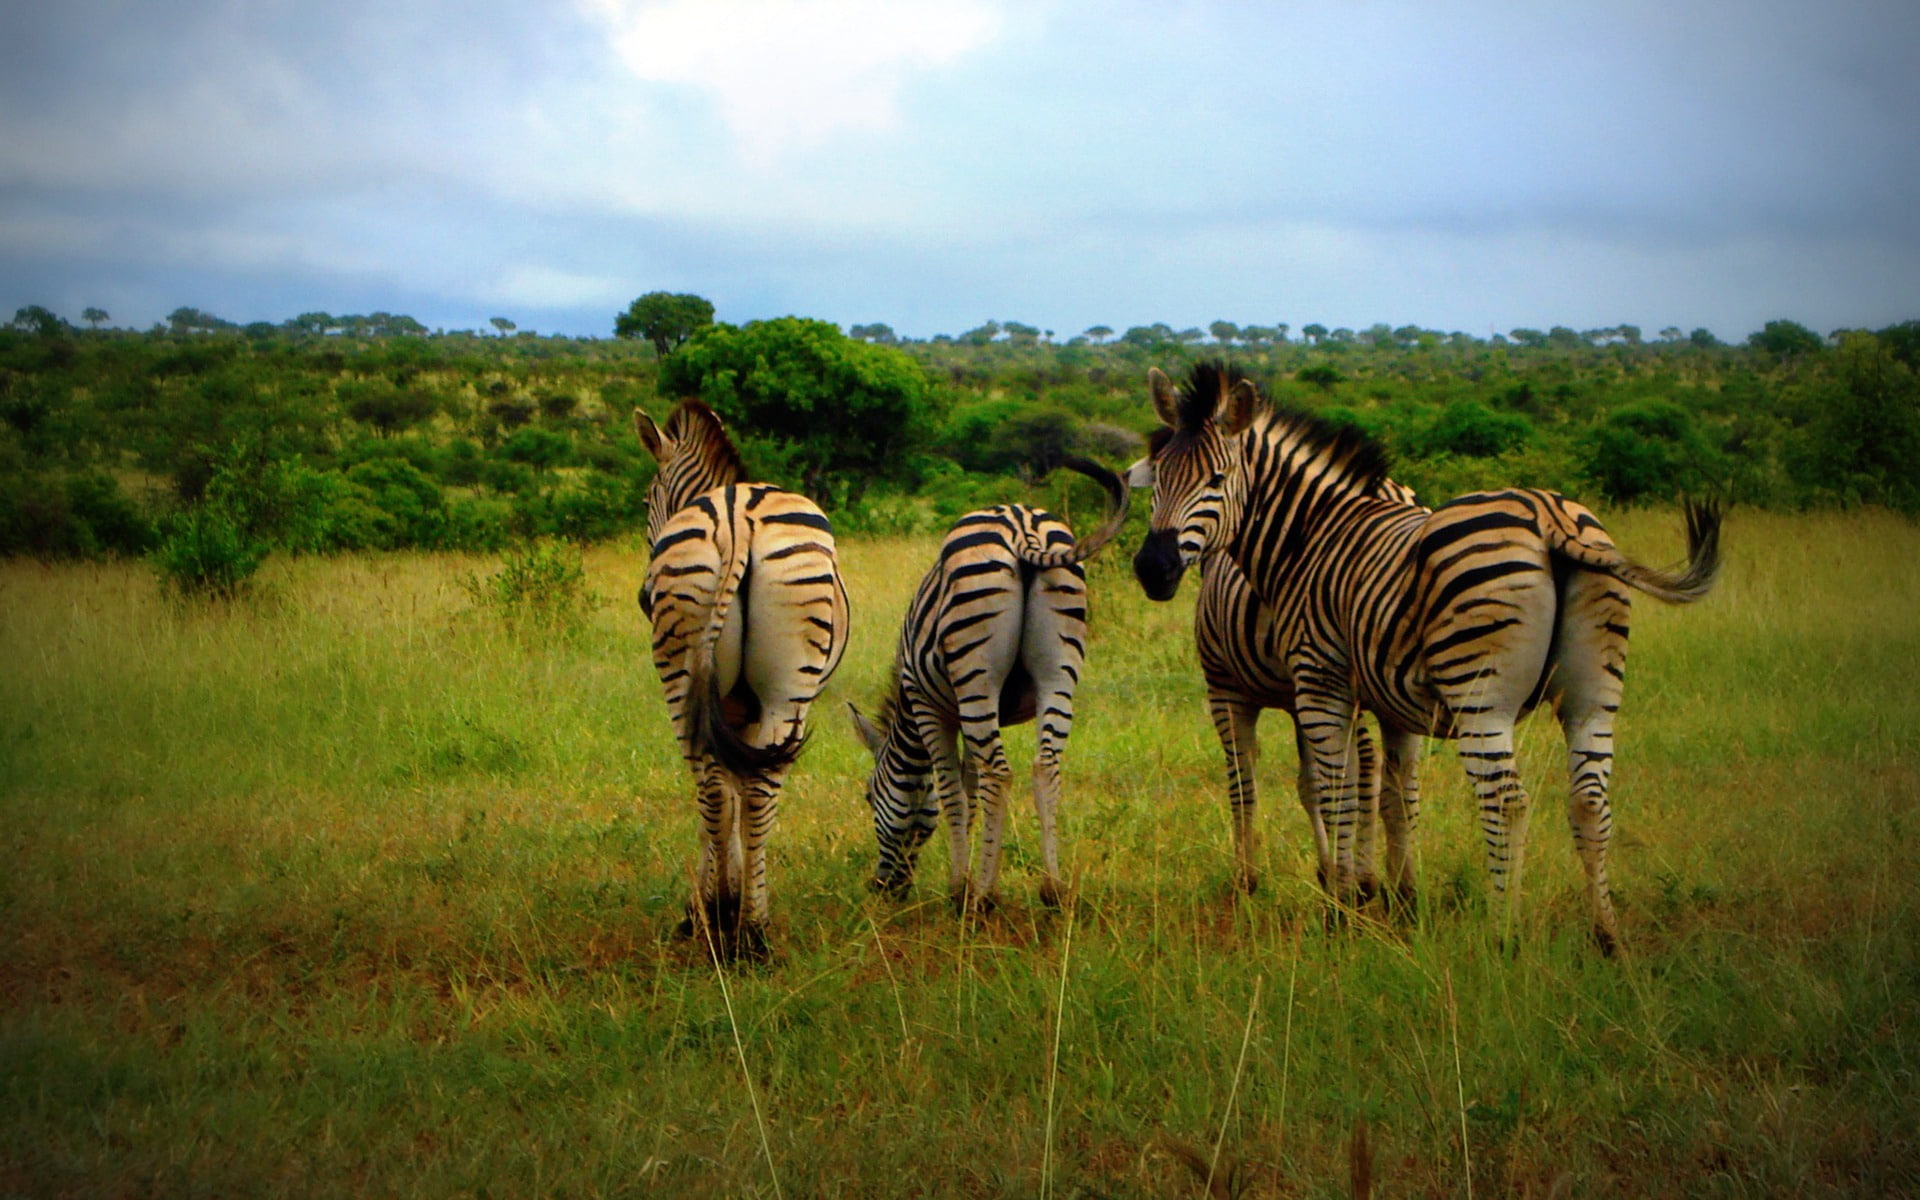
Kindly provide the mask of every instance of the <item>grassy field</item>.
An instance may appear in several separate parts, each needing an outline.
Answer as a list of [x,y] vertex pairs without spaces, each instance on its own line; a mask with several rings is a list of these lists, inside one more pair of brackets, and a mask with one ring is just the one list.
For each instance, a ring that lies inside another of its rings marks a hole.
[[[1616,783],[1615,881],[1626,948],[1610,963],[1592,952],[1565,818],[1562,754],[1550,720],[1523,725],[1524,769],[1540,807],[1515,949],[1493,929],[1469,796],[1452,751],[1436,746],[1426,765],[1419,924],[1324,932],[1282,721],[1266,722],[1264,890],[1234,903],[1221,767],[1190,646],[1191,597],[1152,607],[1127,577],[1124,550],[1094,564],[1094,639],[1068,764],[1062,828],[1074,903],[1056,914],[1036,902],[1032,808],[1019,793],[999,915],[964,925],[944,905],[939,837],[906,905],[867,895],[873,841],[845,699],[878,700],[901,612],[933,540],[846,543],[856,636],[786,796],[773,850],[774,964],[723,973],[669,933],[688,889],[696,841],[690,782],[671,747],[634,597],[644,563],[632,548],[589,551],[587,584],[603,601],[569,637],[517,634],[459,584],[491,562],[429,555],[274,562],[261,595],[234,606],[177,606],[140,565],[0,568],[0,1196],[365,1195],[1196,1196],[1274,1196],[1349,1195],[1357,1156],[1379,1196],[1883,1195],[1920,1193],[1920,886],[1909,847],[1920,828],[1920,527],[1883,515],[1783,517],[1736,511],[1719,591],[1691,610],[1638,604]],[[1609,520],[1621,545],[1650,563],[1680,557],[1678,517],[1646,511]],[[1022,786],[1031,734],[1010,739]]]

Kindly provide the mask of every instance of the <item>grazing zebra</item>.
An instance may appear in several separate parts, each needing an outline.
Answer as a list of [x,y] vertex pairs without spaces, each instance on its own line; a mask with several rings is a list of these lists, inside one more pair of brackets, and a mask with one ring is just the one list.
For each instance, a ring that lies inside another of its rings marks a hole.
[[1215,550],[1227,553],[1273,616],[1329,847],[1322,861],[1330,892],[1343,903],[1357,895],[1353,840],[1364,783],[1344,768],[1360,713],[1372,712],[1381,724],[1384,759],[1378,806],[1389,844],[1388,883],[1411,895],[1409,848],[1422,734],[1456,739],[1476,794],[1493,886],[1503,896],[1519,880],[1529,799],[1514,770],[1514,723],[1543,699],[1555,706],[1568,744],[1573,835],[1585,872],[1596,940],[1609,953],[1619,937],[1607,882],[1613,723],[1622,695],[1631,587],[1673,604],[1698,600],[1708,592],[1718,567],[1719,511],[1711,504],[1687,505],[1688,563],[1677,574],[1655,571],[1624,558],[1591,512],[1561,495],[1526,489],[1470,494],[1429,513],[1373,494],[1384,473],[1384,452],[1365,435],[1265,405],[1250,383],[1229,370],[1202,363],[1179,391],[1156,369],[1148,377],[1153,404],[1165,427],[1151,438],[1154,487],[1149,532],[1134,559],[1135,574],[1150,599],[1170,599],[1185,569]]
[[[1063,463],[1104,486],[1111,506],[1107,523],[1082,543],[1053,514],[1020,505],[1004,505],[960,517],[942,544],[938,560],[922,580],[904,618],[889,695],[874,722],[852,709],[855,728],[876,759],[866,793],[873,814],[880,856],[873,886],[902,895],[910,885],[918,852],[944,812],[951,838],[949,891],[962,910],[987,911],[994,903],[1009,770],[999,729],[1038,718],[1033,783],[1045,875],[1039,895],[1051,907],[1062,897],[1055,827],[1062,755],[1073,723],[1073,698],[1084,658],[1087,610],[1083,563],[1116,536],[1126,516],[1129,495],[1121,477],[1095,463],[1070,457]],[[970,876],[970,821],[977,803],[982,831],[978,877]]]
[[704,836],[694,895],[681,931],[688,935],[704,923],[721,953],[765,954],[768,907],[765,851],[782,783],[804,740],[808,709],[839,663],[848,637],[849,612],[828,520],[810,500],[767,484],[741,482],[742,464],[719,419],[701,402],[688,400],[676,407],[662,430],[637,410],[635,428],[660,467],[648,494],[648,532],[652,557],[639,599],[653,626],[652,653],[683,755],[695,775]]
[[[1294,717],[1294,691],[1280,642],[1281,627],[1228,553],[1210,553],[1202,556],[1200,589],[1195,612],[1195,640],[1208,693],[1209,713],[1226,757],[1235,864],[1234,881],[1241,891],[1251,895],[1258,887],[1255,767],[1259,757],[1257,726],[1262,710],[1275,709]],[[1377,887],[1372,866],[1372,832],[1378,789],[1375,745],[1365,722],[1355,723],[1351,766],[1361,788],[1355,837],[1358,886],[1363,897]],[[1297,722],[1294,726],[1298,765],[1297,794],[1313,834],[1323,885],[1329,857],[1327,835],[1315,797],[1311,760]],[[1373,490],[1380,498],[1417,506],[1414,490],[1384,477]],[[1152,461],[1136,463],[1128,475],[1133,487],[1152,487]]]

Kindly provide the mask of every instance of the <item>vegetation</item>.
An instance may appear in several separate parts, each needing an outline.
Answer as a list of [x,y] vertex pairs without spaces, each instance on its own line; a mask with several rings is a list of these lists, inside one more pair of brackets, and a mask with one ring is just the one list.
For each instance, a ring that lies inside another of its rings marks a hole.
[[[429,332],[407,316],[303,314],[280,325],[243,326],[185,307],[145,334],[104,327],[106,312],[90,308],[80,329],[40,305],[21,309],[0,337],[0,554],[52,559],[144,554],[162,546],[238,523],[234,550],[309,554],[404,548],[488,551],[540,536],[597,542],[640,528],[650,463],[630,431],[635,405],[662,416],[676,395],[699,391],[734,424],[756,475],[809,491],[846,531],[933,532],[973,506],[1023,494],[1069,451],[1125,462],[1152,421],[1140,387],[1147,367],[1224,356],[1251,372],[1270,396],[1370,430],[1394,452],[1395,474],[1431,499],[1515,481],[1560,488],[1598,502],[1656,503],[1711,489],[1741,506],[1788,512],[1874,504],[1920,513],[1920,321],[1823,337],[1789,321],[1771,322],[1739,346],[1671,328],[1650,340],[1636,328],[1521,330],[1489,339],[1383,324],[1364,330],[1212,323],[1211,330],[1097,326],[1064,342],[1021,321],[990,321],[957,337],[905,340],[882,322],[839,329],[797,317],[727,326],[699,296],[650,293],[619,317],[620,338],[539,337],[496,317],[497,335]],[[189,517],[209,502],[227,511]]]
[[[904,905],[867,893],[875,853],[861,789],[869,760],[838,712],[883,691],[895,625],[936,542],[930,535],[841,539],[858,627],[785,798],[772,852],[777,962],[724,975],[669,932],[690,885],[697,821],[632,601],[646,557],[628,538],[578,553],[274,555],[236,604],[177,605],[138,563],[0,564],[0,843],[0,1192],[10,1195],[744,1195],[1197,1196],[1346,1196],[1356,1147],[1381,1196],[1912,1195],[1920,1184],[1920,885],[1907,852],[1917,817],[1920,526],[1884,512],[1782,516],[1743,509],[1729,519],[1727,572],[1707,603],[1682,611],[1639,605],[1614,796],[1624,957],[1602,961],[1587,942],[1578,868],[1558,811],[1565,756],[1543,718],[1522,726],[1523,768],[1541,806],[1514,950],[1491,927],[1472,799],[1451,750],[1428,762],[1418,924],[1325,931],[1283,723],[1266,721],[1264,891],[1235,903],[1220,759],[1190,643],[1191,599],[1148,605],[1114,553],[1091,568],[1092,634],[1061,813],[1071,907],[1050,913],[1033,894],[1037,831],[1024,797],[1010,818],[1003,912],[962,926],[943,902],[939,838]],[[1678,516],[1651,508],[1606,513],[1620,543],[1651,562],[1680,555]],[[563,637],[514,615],[548,589],[570,593]],[[1032,738],[1009,737],[1016,779],[1025,779]]]

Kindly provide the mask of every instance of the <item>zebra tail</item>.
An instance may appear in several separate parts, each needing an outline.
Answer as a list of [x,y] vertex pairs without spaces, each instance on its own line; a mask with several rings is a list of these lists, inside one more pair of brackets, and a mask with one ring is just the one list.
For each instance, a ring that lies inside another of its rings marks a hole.
[[1077,564],[1090,559],[1118,535],[1125,523],[1132,494],[1124,478],[1103,465],[1088,459],[1070,455],[1063,458],[1060,464],[1093,480],[1106,492],[1109,512],[1106,523],[1086,538],[1078,540],[1070,549],[1043,552],[1024,546],[1018,551],[1023,561],[1040,570]]
[[[795,735],[766,746],[753,746],[728,719],[716,669],[716,648],[729,613],[745,587],[749,563],[748,538],[736,536],[728,539],[727,556],[709,615],[689,665],[688,738],[695,750],[707,755],[738,776],[762,773],[793,763],[803,746],[804,736]],[[745,632],[745,638],[751,638],[750,626]]]
[[1681,604],[1696,602],[1709,593],[1721,565],[1720,542],[1722,511],[1717,500],[1686,500],[1684,507],[1689,555],[1682,567],[1667,571],[1651,568],[1626,558],[1609,544],[1602,549],[1570,539],[1554,538],[1554,551],[1584,567],[1601,570],[1632,587],[1666,603]]

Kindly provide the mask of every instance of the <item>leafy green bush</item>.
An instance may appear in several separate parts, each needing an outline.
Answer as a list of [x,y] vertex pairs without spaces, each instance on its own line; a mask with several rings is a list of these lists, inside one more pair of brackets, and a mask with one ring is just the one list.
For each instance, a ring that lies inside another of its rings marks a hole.
[[1711,453],[1689,410],[1665,400],[1640,400],[1612,411],[1578,440],[1585,455],[1585,475],[1611,501],[1634,501],[1676,498],[1712,483]]
[[459,583],[480,611],[495,617],[516,633],[566,636],[577,632],[603,601],[588,590],[580,550],[571,542],[543,538],[518,544],[503,555],[500,570],[485,576],[469,572]]
[[244,519],[221,503],[208,501],[186,510],[165,523],[162,540],[153,553],[152,562],[164,582],[182,596],[230,599],[244,590],[266,557],[269,546],[247,529]]
[[1517,413],[1496,411],[1479,400],[1463,399],[1451,402],[1442,409],[1426,432],[1423,449],[1429,454],[1449,454],[1483,458],[1492,457],[1522,448],[1532,439],[1534,432],[1532,422]]

